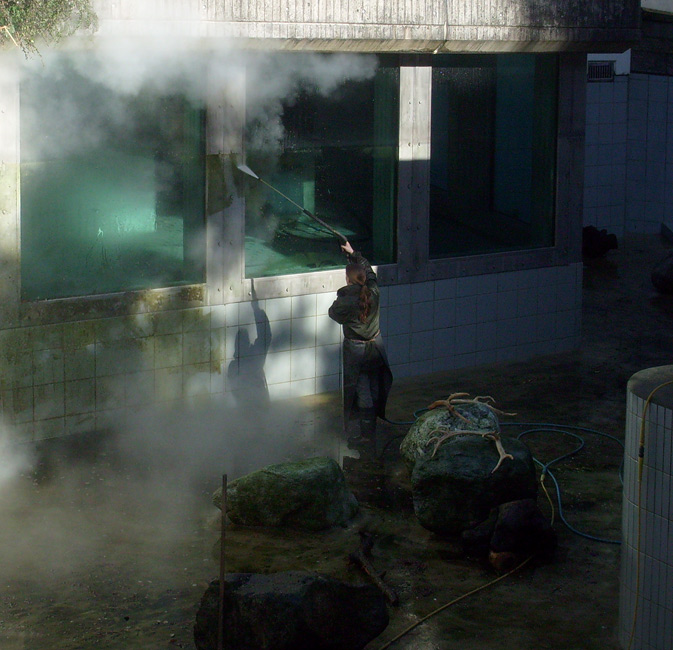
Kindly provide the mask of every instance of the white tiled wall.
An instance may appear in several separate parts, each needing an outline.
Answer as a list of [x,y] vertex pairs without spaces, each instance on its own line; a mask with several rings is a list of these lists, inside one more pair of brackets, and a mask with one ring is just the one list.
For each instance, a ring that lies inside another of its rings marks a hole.
[[451,279],[397,287],[384,287],[382,291],[382,327],[390,361],[394,374],[401,377],[529,357],[534,355],[572,349],[579,343],[581,311],[581,265],[565,266]]
[[627,230],[635,232],[652,233],[659,232],[661,225],[669,216],[673,205],[666,196],[666,188],[667,164],[673,164],[673,159],[670,155],[673,150],[667,141],[669,136],[667,125],[670,110],[669,100],[673,108],[673,92],[668,93],[673,81],[666,77],[651,75],[631,74],[629,84],[629,112],[627,184],[626,208],[629,216],[626,226]]
[[584,217],[585,225],[591,225],[615,234],[620,238],[624,233],[626,201],[627,175],[628,98],[629,76],[617,76],[613,82],[587,83],[585,170]]
[[[620,596],[619,633],[622,646],[651,650],[670,650],[673,636],[673,559],[670,550],[673,545],[673,439],[673,410],[652,403],[645,415],[646,431],[642,481],[639,495],[638,456],[642,417],[646,401],[629,391],[627,397],[626,432],[625,443]],[[633,644],[629,646],[633,632]],[[638,533],[640,520],[640,538]]]
[[659,233],[663,222],[673,230],[673,77],[633,73],[615,78],[614,82],[588,83],[587,88],[584,212],[584,225],[593,225],[621,237],[626,232]]
[[[213,397],[231,402],[265,385],[272,400],[339,390],[341,367],[341,328],[326,315],[336,295],[332,292],[258,301],[207,308],[163,312],[66,324],[0,331],[0,413],[24,439],[42,438],[102,428],[116,419],[126,409],[175,400],[193,401]],[[382,287],[381,327],[394,375],[398,378],[573,349],[579,345],[581,309],[581,263],[567,266],[443,280],[407,285]]]

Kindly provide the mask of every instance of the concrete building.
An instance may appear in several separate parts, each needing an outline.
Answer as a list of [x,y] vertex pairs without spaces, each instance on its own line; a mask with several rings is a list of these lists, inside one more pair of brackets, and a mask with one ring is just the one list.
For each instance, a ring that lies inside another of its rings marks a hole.
[[[340,377],[340,330],[326,315],[344,275],[337,242],[293,204],[320,215],[362,249],[377,268],[383,290],[382,326],[393,371],[400,377],[569,350],[579,345],[581,314],[581,229],[595,203],[584,183],[587,52],[622,52],[640,37],[640,2],[633,0],[586,1],[518,0],[423,2],[271,0],[256,2],[161,0],[98,2],[99,31],[72,40],[34,65],[9,49],[0,54],[0,400],[2,416],[18,438],[29,440],[105,429],[126,409],[150,404],[212,399],[234,402],[250,394],[277,399],[338,389]],[[287,198],[238,170],[244,163]],[[623,170],[615,164],[608,174],[613,186]]]

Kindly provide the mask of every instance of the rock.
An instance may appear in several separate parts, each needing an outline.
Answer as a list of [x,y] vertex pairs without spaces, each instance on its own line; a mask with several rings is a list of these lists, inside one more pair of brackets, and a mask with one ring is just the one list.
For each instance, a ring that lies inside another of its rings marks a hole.
[[499,422],[497,416],[487,407],[482,404],[472,403],[473,404],[457,405],[456,410],[471,421],[467,423],[459,417],[453,414],[447,409],[442,407],[427,411],[419,416],[412,426],[400,445],[400,453],[410,472],[417,460],[423,457],[429,457],[432,453],[434,445],[427,443],[431,438],[438,435],[437,431],[472,430],[482,432],[487,432],[499,429]]
[[502,436],[501,441],[506,452],[512,455],[514,459],[505,459],[497,470],[493,471],[499,458],[494,442],[477,435],[461,435],[449,439],[442,443],[434,457],[427,454],[418,458],[412,472],[411,481],[414,509],[420,523],[426,528],[440,534],[458,534],[486,520],[492,508],[509,501],[535,497],[537,493],[536,475],[533,458],[527,446],[522,441]]
[[673,293],[673,253],[670,253],[656,263],[651,272],[651,280],[654,286],[660,293],[667,294]]
[[605,255],[611,250],[618,249],[618,241],[615,234],[608,234],[606,229],[599,230],[594,226],[587,226],[583,228],[582,249],[583,258],[594,259]]
[[525,561],[528,556],[511,552],[503,552],[497,553],[490,550],[488,558],[490,564],[495,569],[497,573],[505,573],[514,569]]
[[[232,482],[227,491],[227,515],[233,523],[251,526],[292,527],[315,531],[345,525],[358,513],[358,502],[348,488],[341,468],[332,458],[318,457],[299,461],[272,465],[242,477]],[[217,507],[221,507],[221,488],[214,494],[213,501]]]
[[556,547],[556,535],[550,523],[540,510],[535,499],[530,498],[501,504],[498,509],[497,519],[490,543],[490,547],[493,552],[510,552],[548,557],[552,554]]
[[498,507],[492,509],[487,519],[474,527],[462,531],[461,536],[463,550],[467,555],[476,556],[487,556],[490,551],[490,544],[498,517]]
[[454,436],[441,443],[433,458],[434,444],[428,441],[445,432],[466,430],[481,433],[498,432],[500,428],[497,415],[483,403],[457,404],[456,409],[469,423],[442,407],[427,411],[420,416],[412,426],[400,446],[400,452],[411,473],[412,498],[416,515],[423,526],[439,534],[459,534],[485,520],[492,509],[505,502],[535,496],[537,492],[536,475],[533,458],[527,446],[521,441],[501,436],[503,447],[515,459],[505,459],[494,473],[499,457],[494,441],[478,435],[467,434]]
[[535,499],[530,498],[504,503],[493,509],[486,520],[477,526],[462,533],[463,548],[468,554],[488,555],[490,563],[499,571],[506,571],[515,566],[529,556],[549,561],[552,557],[557,545],[556,535],[550,523],[540,510]]
[[[389,619],[384,597],[374,585],[355,586],[313,573],[293,571],[268,575],[254,574],[231,574],[226,576],[223,603],[224,647],[239,650],[361,650],[387,627]],[[197,650],[216,650],[218,646],[219,584],[217,580],[212,582],[204,594],[197,612],[194,637]]]

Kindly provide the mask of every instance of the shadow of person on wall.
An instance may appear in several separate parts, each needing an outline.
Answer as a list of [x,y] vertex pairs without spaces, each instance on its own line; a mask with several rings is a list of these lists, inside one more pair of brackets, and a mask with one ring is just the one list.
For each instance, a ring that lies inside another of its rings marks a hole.
[[251,306],[253,311],[255,323],[255,340],[251,342],[249,330],[244,326],[240,327],[236,333],[234,358],[229,365],[227,373],[231,392],[237,405],[242,408],[267,408],[270,402],[268,387],[264,371],[264,366],[271,339],[271,334],[267,315],[260,307],[252,280],[252,297]]

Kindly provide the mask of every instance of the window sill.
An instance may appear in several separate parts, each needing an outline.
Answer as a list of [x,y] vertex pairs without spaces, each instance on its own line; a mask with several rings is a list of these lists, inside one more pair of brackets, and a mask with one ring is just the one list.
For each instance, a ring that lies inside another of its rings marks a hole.
[[142,290],[67,298],[30,301],[22,301],[18,310],[21,326],[44,325],[54,323],[95,319],[205,306],[207,293],[205,283],[166,288]]

